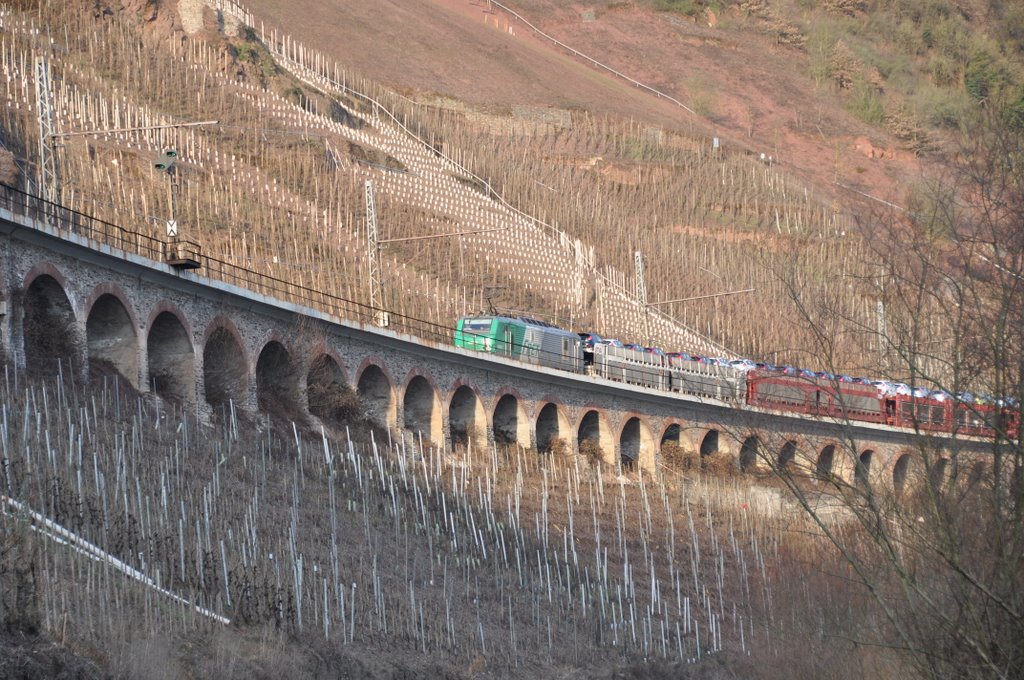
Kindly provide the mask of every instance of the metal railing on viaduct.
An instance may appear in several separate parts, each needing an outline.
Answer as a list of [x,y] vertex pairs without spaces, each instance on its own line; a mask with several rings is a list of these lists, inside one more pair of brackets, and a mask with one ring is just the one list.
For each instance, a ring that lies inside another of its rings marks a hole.
[[327,421],[365,415],[399,435],[442,446],[506,443],[572,455],[584,450],[613,466],[624,464],[658,474],[664,469],[663,449],[699,462],[721,457],[743,472],[775,465],[789,465],[818,475],[901,488],[913,480],[947,473],[944,461],[983,454],[987,443],[967,438],[927,438],[938,457],[924,465],[920,435],[878,425],[774,413],[716,399],[650,389],[563,370],[540,367],[453,347],[452,328],[391,312],[387,330],[373,324],[384,311],[206,255],[197,244],[137,232],[0,185],[0,350],[14,365],[85,373],[90,366],[115,370],[141,392],[194,408],[208,417],[231,408],[251,412],[264,408]]

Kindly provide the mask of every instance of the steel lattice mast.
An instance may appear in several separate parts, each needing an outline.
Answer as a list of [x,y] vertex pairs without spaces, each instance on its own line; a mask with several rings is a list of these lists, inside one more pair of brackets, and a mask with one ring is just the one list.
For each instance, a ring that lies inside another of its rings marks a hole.
[[380,243],[376,211],[374,186],[372,180],[366,180],[364,187],[365,191],[367,238],[370,294],[369,302],[375,323],[381,326],[388,325],[387,315],[383,308],[383,291],[382,270],[380,260]]
[[54,203],[58,201],[60,194],[55,148],[52,146],[55,134],[53,123],[52,105],[50,91],[49,64],[44,57],[38,57],[35,64],[36,76],[35,82],[37,105],[37,115],[39,130],[39,169],[38,184],[40,195],[47,201]]
[[643,335],[645,344],[651,343],[649,320],[646,282],[645,275],[644,260],[640,251],[635,251],[634,255],[635,259],[635,278],[636,296],[642,312],[643,318]]

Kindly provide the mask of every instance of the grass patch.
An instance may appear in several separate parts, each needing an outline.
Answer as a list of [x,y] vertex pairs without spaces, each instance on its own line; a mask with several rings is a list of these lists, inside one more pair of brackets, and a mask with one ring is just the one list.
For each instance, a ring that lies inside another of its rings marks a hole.
[[699,0],[655,0],[654,7],[655,11],[668,12],[690,17],[695,17],[706,10],[707,4]]
[[881,125],[885,120],[885,108],[883,97],[877,89],[867,83],[859,82],[854,86],[852,94],[847,103],[847,110],[862,121],[871,125]]

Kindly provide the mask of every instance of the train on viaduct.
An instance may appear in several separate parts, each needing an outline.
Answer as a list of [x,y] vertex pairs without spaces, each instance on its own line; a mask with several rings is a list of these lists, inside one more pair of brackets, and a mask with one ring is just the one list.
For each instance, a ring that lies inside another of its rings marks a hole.
[[[666,442],[693,458],[719,457],[743,472],[790,464],[811,472],[900,491],[911,481],[951,474],[946,461],[970,460],[980,466],[992,443],[963,437],[929,436],[872,423],[841,423],[834,420],[742,408],[711,399],[665,392],[549,368],[542,370],[513,360],[457,348],[440,332],[427,337],[358,321],[223,275],[198,255],[194,260],[161,244],[145,249],[130,234],[83,227],[87,218],[67,211],[40,211],[9,201],[0,204],[0,352],[13,366],[47,366],[83,374],[91,361],[115,369],[138,390],[197,410],[205,419],[228,407],[252,413],[268,402],[315,419],[334,401],[354,393],[366,415],[391,432],[447,448],[460,441],[476,447],[509,442],[540,451],[579,452],[582,441],[598,447],[603,461],[661,475]],[[922,450],[933,450],[926,467]]]

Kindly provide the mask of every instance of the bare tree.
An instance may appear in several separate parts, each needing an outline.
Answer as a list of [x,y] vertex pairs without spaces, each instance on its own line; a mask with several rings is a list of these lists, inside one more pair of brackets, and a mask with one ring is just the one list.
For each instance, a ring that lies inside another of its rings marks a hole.
[[[855,584],[873,606],[857,614],[882,626],[850,626],[844,633],[865,644],[888,647],[923,678],[1010,678],[1024,675],[1024,486],[1021,482],[1024,456],[1017,424],[1024,378],[1024,172],[1024,129],[1009,123],[994,107],[987,111],[940,176],[925,182],[908,209],[864,218],[862,228],[875,253],[873,276],[848,282],[879,303],[875,325],[833,300],[807,299],[797,272],[778,266],[802,323],[812,328],[820,363],[833,368],[838,344],[856,339],[876,344],[880,365],[875,370],[889,378],[939,391],[954,404],[952,438],[930,434],[925,414],[914,420],[913,453],[893,465],[893,484],[870,472],[854,428],[846,428],[844,451],[851,477],[831,476],[814,484],[770,459],[770,465],[821,531],[831,564],[845,564]],[[966,431],[967,423],[985,421],[996,433],[982,444]],[[822,497],[837,499],[845,521],[823,511]]]

